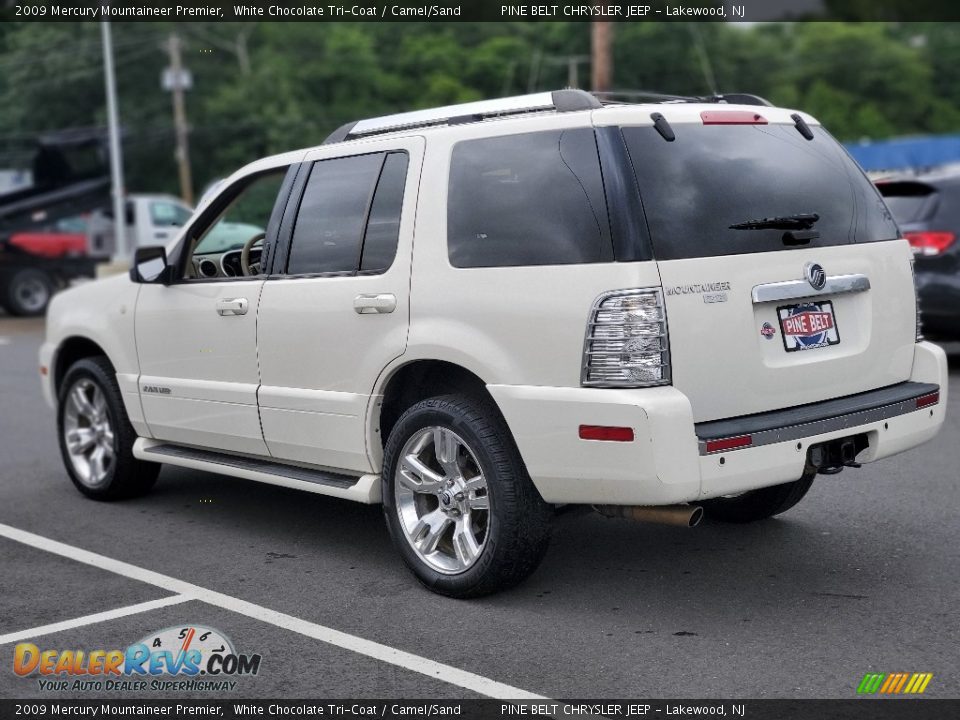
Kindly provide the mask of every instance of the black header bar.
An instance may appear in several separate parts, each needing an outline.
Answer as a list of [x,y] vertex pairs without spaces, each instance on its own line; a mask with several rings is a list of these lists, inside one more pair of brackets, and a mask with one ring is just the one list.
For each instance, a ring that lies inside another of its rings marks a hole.
[[960,4],[951,0],[874,0],[870,3],[851,0],[739,0],[733,3],[714,0],[636,0],[632,2],[563,2],[556,0],[537,2],[515,2],[490,0],[349,0],[334,2],[327,0],[179,0],[6,0],[0,13],[3,20],[36,22],[91,21],[107,20],[145,22],[242,22],[261,21],[284,22],[471,22],[521,21],[526,22],[573,21],[653,22],[674,21],[737,22],[786,21],[960,21]]

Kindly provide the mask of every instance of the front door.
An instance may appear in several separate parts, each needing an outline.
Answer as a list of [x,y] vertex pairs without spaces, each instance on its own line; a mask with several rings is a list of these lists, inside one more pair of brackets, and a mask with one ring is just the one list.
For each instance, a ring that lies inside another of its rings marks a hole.
[[261,373],[260,416],[266,445],[275,458],[359,472],[372,472],[366,445],[367,410],[373,388],[382,369],[405,351],[409,318],[409,281],[417,191],[424,145],[421,137],[367,143],[346,157],[343,148],[324,148],[310,152],[301,172],[309,174],[294,214],[288,210],[278,244],[278,265],[264,285],[260,306],[258,335]]
[[261,272],[261,257],[274,240],[290,179],[285,182],[289,164],[264,167],[231,183],[186,232],[176,263],[175,280],[169,285],[143,284],[137,303],[136,339],[141,365],[139,388],[144,415],[153,438],[184,444],[266,456],[257,409],[259,377],[257,353],[257,315],[265,274]]

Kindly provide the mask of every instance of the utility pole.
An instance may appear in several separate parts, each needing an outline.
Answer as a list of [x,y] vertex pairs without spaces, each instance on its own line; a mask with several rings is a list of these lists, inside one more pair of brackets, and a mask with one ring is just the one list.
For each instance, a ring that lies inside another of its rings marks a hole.
[[124,211],[125,195],[119,124],[118,116],[110,23],[104,20],[101,24],[101,30],[107,109],[108,135],[111,175],[113,213],[114,219],[114,243],[113,262],[123,262],[129,259],[126,234],[126,215]]
[[591,31],[592,77],[592,91],[597,92],[609,92],[611,88],[613,71],[612,49],[613,23],[608,21],[593,21]]
[[193,193],[189,154],[189,131],[186,116],[184,91],[190,88],[191,82],[189,71],[182,67],[181,45],[179,36],[173,32],[168,39],[167,48],[170,65],[164,74],[164,87],[172,92],[173,106],[173,114],[176,142],[175,158],[177,159],[181,199],[189,205],[193,205]]

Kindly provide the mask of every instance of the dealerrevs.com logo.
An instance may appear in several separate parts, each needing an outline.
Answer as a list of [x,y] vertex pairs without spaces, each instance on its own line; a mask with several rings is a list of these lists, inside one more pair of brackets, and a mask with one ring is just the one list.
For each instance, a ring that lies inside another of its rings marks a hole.
[[41,649],[34,643],[19,643],[14,650],[13,671],[21,677],[36,676],[40,691],[78,691],[141,692],[149,690],[164,691],[231,691],[237,687],[238,677],[258,675],[262,655],[237,653],[230,639],[215,629],[198,624],[167,628],[147,636],[123,650]]

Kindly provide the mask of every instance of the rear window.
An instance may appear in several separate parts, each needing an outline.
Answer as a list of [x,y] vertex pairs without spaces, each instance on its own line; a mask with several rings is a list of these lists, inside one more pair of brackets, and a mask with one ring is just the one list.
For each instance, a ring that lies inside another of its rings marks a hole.
[[937,195],[935,189],[929,185],[921,182],[911,181],[877,182],[877,187],[894,217],[898,223],[905,224],[919,222],[930,218],[933,214],[936,204]]
[[448,201],[448,250],[451,264],[460,268],[591,263],[613,260],[613,252],[595,135],[591,129],[582,128],[504,136],[459,142],[452,151]]
[[[806,141],[792,125],[714,125],[674,124],[676,140],[668,143],[653,127],[625,127],[623,133],[635,170],[654,249],[658,260],[776,251],[794,247],[813,247],[895,239],[899,235],[896,224],[878,192],[838,143],[824,130],[813,126],[814,140]],[[820,235],[799,244],[795,236],[802,234],[803,227],[747,228],[742,224],[757,220],[814,215],[820,216],[809,228]]]

